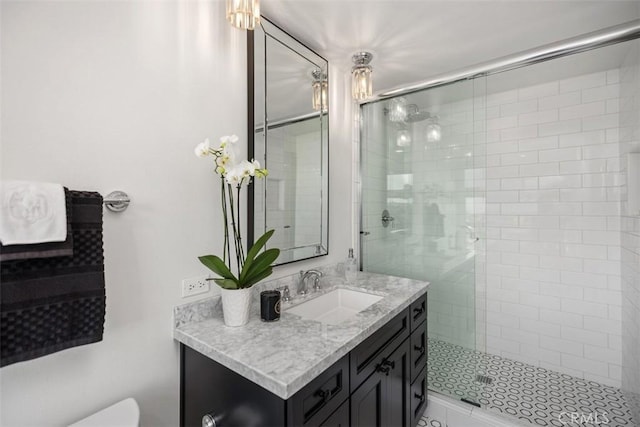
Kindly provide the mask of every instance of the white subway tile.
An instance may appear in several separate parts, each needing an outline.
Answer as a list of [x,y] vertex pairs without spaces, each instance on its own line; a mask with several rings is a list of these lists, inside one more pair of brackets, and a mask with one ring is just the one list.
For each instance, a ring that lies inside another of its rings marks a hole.
[[582,118],[582,130],[586,131],[604,129],[613,128],[618,127],[618,114],[603,114],[603,115],[586,118]]
[[583,212],[585,215],[602,216],[616,216],[620,214],[620,207],[618,203],[614,202],[584,202],[583,205]]
[[555,189],[547,189],[543,190],[521,190],[519,193],[519,200],[522,202],[550,202],[559,201],[560,197],[559,190]]
[[559,85],[558,81],[554,81],[550,82],[518,89],[518,100],[533,99],[548,96],[554,95],[558,94],[559,89]]
[[[553,296],[521,292],[520,295],[520,303],[537,307],[544,307],[550,310],[561,310],[561,298]],[[553,335],[551,332],[546,335]]]
[[[551,364],[560,365],[561,361],[561,353],[558,351],[549,350],[541,348],[536,345],[525,343],[521,343],[520,348],[521,351],[520,354],[529,355],[540,361]],[[535,363],[536,366],[540,363]]]
[[534,215],[538,214],[538,203],[503,203],[501,206],[501,214],[512,215]]
[[584,316],[583,321],[583,327],[587,330],[591,330],[608,334],[615,334],[620,335],[621,324],[619,320],[605,319],[598,317],[588,316]]
[[620,233],[617,231],[610,231],[590,230],[588,231],[583,231],[583,243],[588,244],[613,245],[620,246]]
[[549,136],[542,138],[533,138],[525,139],[518,141],[518,145],[519,151],[526,152],[526,151],[541,150],[558,148],[558,136]]
[[615,171],[610,173],[606,173],[586,174],[582,175],[582,181],[584,187],[618,187],[624,185],[625,179],[624,175]]
[[[540,136],[559,135],[576,133],[582,131],[582,124],[581,119],[572,119],[570,120],[566,120],[541,124],[538,125],[538,135]],[[609,123],[599,115],[600,121],[591,125],[592,126],[584,130],[602,129],[614,126],[608,126]],[[601,126],[603,127],[596,127]]]
[[620,306],[622,301],[622,297],[621,292],[604,289],[584,288],[584,300],[586,301],[597,302],[605,304]]
[[529,126],[522,126],[506,129],[500,130],[500,140],[504,141],[525,139],[528,138],[533,138],[538,136],[538,125],[531,125]]
[[507,340],[519,342],[519,343],[536,344],[538,343],[538,334],[534,333],[528,332],[520,328],[515,328],[506,326],[502,328],[502,338]]
[[607,200],[607,193],[606,188],[600,187],[595,187],[591,188],[582,188],[560,189],[560,200],[564,202],[599,202]]
[[593,160],[570,161],[565,161],[560,163],[560,167],[559,169],[561,174],[572,174],[593,173],[597,173],[606,172],[607,168],[607,163],[605,159],[591,159]]
[[486,198],[487,202],[492,203],[515,202],[519,202],[519,191],[486,191]]
[[618,69],[613,69],[606,72],[606,80],[607,84],[616,84],[620,82],[620,70]]
[[588,245],[569,243],[563,243],[560,248],[560,253],[562,256],[583,258],[598,259],[607,260],[607,247],[603,245]]
[[519,268],[518,266],[499,264],[487,264],[487,274],[500,276],[507,277],[519,277]]
[[582,159],[582,149],[579,147],[570,147],[566,148],[547,150],[543,150],[539,152],[539,162],[550,162],[569,161],[574,160],[574,161]]
[[512,90],[510,91],[500,92],[487,95],[486,100],[486,106],[489,107],[494,106],[498,106],[504,104],[516,102],[518,98],[518,90]]
[[515,127],[518,123],[518,119],[517,116],[509,116],[505,117],[501,117],[487,120],[486,126],[487,130],[497,130]]
[[560,252],[560,243],[541,241],[543,242],[525,241],[521,241],[519,248],[520,252],[524,254],[541,254],[558,255]]
[[486,148],[487,154],[497,154],[510,153],[517,152],[519,148],[518,147],[518,141],[507,141],[505,142],[497,142],[486,144]]
[[582,242],[582,232],[578,230],[573,230],[541,229],[539,233],[539,238],[541,241],[552,242],[558,242],[564,244],[569,243],[573,243],[573,244]]
[[605,110],[607,114],[618,113],[620,112],[619,108],[620,104],[619,99],[609,99],[605,101]]
[[583,350],[584,344],[574,341],[570,341],[560,338],[551,337],[547,336],[540,336],[539,341],[540,347],[551,350],[559,351],[563,354],[570,354],[580,356],[584,354]]
[[502,165],[501,164],[501,159],[500,155],[487,155],[486,158],[486,168],[490,168]]
[[536,241],[538,238],[538,230],[534,229],[514,228],[501,228],[501,238],[504,240],[517,240],[521,241],[525,240],[532,241]]
[[[518,126],[525,126],[535,124],[554,122],[558,121],[558,110],[552,109],[547,110],[531,112],[518,115]],[[604,112],[604,105],[603,108],[601,114],[605,113]]]
[[500,116],[516,116],[519,114],[531,112],[538,110],[538,99],[530,99],[528,100],[500,105],[499,108]]
[[511,315],[519,316],[521,318],[538,319],[538,308],[525,305],[521,304],[509,303],[501,303],[501,308],[503,313]]
[[538,256],[530,254],[508,253],[501,253],[501,262],[506,265],[538,267]]
[[604,377],[608,376],[608,364],[605,362],[600,362],[588,359],[581,357],[574,356],[569,354],[562,354],[561,357],[562,361],[562,365],[573,369],[577,369],[581,371],[587,372],[599,376]]
[[620,86],[617,84],[611,84],[594,88],[586,89],[582,91],[582,103],[590,103],[594,101],[600,101],[610,99],[618,98],[620,93]]
[[574,313],[570,313],[560,310],[552,310],[542,307],[540,310],[540,320],[551,323],[559,325],[564,325],[579,328],[583,327],[583,315]]
[[597,72],[599,73],[594,73],[570,78],[559,81],[559,89],[560,93],[572,92],[578,90],[586,89],[588,88],[602,86],[606,85],[606,72]]
[[551,163],[541,163],[526,165],[519,165],[519,176],[536,176],[538,177],[552,175],[558,175],[560,172],[559,164],[556,162]]
[[581,91],[575,91],[574,92],[562,93],[564,94],[543,97],[538,100],[539,110],[554,109],[574,105],[581,104]]
[[525,228],[547,228],[545,229],[559,228],[559,216],[541,216],[537,215],[535,216],[519,216],[518,226]]
[[583,260],[580,258],[576,258],[553,256],[544,255],[540,257],[539,264],[541,268],[546,268],[550,269],[559,270],[579,272],[583,272]]
[[[576,300],[565,298],[561,298],[561,310],[570,313],[580,314],[584,316],[588,315],[598,317],[607,318],[608,313],[606,304],[600,304],[592,302],[588,302],[581,300]],[[602,337],[603,334],[606,346],[606,334],[599,333]],[[580,328],[570,328],[573,330],[581,330]],[[588,332],[583,330],[585,333]]]
[[577,188],[582,187],[582,175],[553,175],[551,176],[545,176],[539,178],[539,185],[541,189],[562,188]]
[[598,115],[602,115],[606,113],[605,102],[603,101],[596,101],[598,102],[584,103],[579,105],[566,107],[560,109],[559,114],[560,120],[567,120],[571,119],[589,117]]
[[[572,285],[576,285],[592,288],[607,289],[607,276],[603,274],[585,273],[581,272],[561,271],[560,274],[561,278],[560,280],[563,284]],[[590,261],[585,260],[585,264]]]
[[507,178],[501,179],[501,190],[513,190],[538,189],[538,177],[527,177],[525,178]]
[[554,270],[535,268],[521,266],[520,269],[520,277],[522,278],[540,281],[549,282],[560,282],[560,274],[561,272]]
[[487,178],[498,178],[511,177],[515,177],[519,176],[519,166],[502,166],[500,167],[492,167],[487,169]]
[[497,239],[487,239],[487,251],[514,252],[519,250],[519,245],[517,241],[509,241]]
[[[561,334],[560,327],[556,324],[533,319],[522,319],[520,323],[520,328],[523,330],[546,336],[560,338]],[[541,300],[537,302],[542,306],[545,306],[545,300]],[[537,295],[532,295],[532,298],[537,298]],[[557,304],[559,307],[559,299]],[[534,342],[538,342],[537,338]],[[531,342],[526,344],[532,344]]]
[[538,202],[538,213],[541,215],[581,215],[583,209],[582,207],[582,203],[576,202]]
[[[563,135],[559,136],[559,147],[570,147],[592,145],[601,144],[606,141],[606,134],[604,130],[596,130],[598,131],[583,132]],[[608,132],[609,130],[605,131]]]
[[538,161],[538,151],[531,151],[529,152],[524,152],[505,154],[500,155],[500,165],[515,165],[537,163]]
[[606,170],[609,172],[619,172],[623,170],[622,165],[621,159],[619,158],[608,158],[606,162],[607,162],[607,165]]
[[517,227],[519,223],[519,217],[514,215],[487,215],[486,220],[486,225],[492,227]]
[[560,219],[560,228],[563,229],[588,230],[607,230],[607,224],[606,217],[574,216],[561,216]]
[[592,146],[582,147],[582,154],[584,159],[610,158],[619,156],[619,143],[612,143],[610,144],[601,144],[596,146]]
[[[547,282],[543,282],[539,284],[540,294],[553,296],[561,298],[566,298],[580,300],[584,298],[583,288],[580,286],[560,284],[560,283]],[[583,323],[579,322],[579,327],[581,327]]]

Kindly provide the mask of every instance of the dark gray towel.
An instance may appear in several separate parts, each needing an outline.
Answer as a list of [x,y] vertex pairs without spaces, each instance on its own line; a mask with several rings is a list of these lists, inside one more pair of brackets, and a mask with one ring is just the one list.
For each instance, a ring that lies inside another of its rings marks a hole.
[[70,191],[72,216],[73,256],[67,256],[6,261],[0,262],[0,366],[32,359],[68,348],[102,340],[105,314],[105,293],[102,224],[102,198],[99,193]]
[[64,256],[73,256],[72,218],[71,199],[69,190],[65,187],[64,189],[65,193],[67,224],[67,239],[63,242],[55,242],[34,244],[14,245],[9,245],[5,246],[0,243],[0,261],[5,261],[25,259],[46,258]]

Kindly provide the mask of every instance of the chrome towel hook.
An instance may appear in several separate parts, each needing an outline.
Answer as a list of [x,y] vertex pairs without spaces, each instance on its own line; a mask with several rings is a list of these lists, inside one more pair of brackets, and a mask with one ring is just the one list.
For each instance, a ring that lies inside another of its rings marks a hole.
[[121,191],[113,191],[103,198],[103,202],[107,209],[113,212],[121,212],[127,209],[130,203],[130,198],[125,192]]

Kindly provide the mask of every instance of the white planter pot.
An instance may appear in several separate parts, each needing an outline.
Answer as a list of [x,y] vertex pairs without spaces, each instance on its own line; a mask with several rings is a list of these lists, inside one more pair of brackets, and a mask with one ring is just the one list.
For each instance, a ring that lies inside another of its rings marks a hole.
[[248,322],[251,304],[252,288],[247,288],[245,289],[221,289],[222,305],[225,325],[235,327],[244,325]]

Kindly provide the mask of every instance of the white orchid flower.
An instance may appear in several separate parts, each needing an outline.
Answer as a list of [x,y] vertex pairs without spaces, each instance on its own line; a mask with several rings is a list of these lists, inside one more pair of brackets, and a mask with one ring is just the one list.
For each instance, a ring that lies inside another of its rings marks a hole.
[[195,154],[199,157],[205,157],[210,154],[210,143],[208,139],[205,139],[205,141],[199,144],[195,147]]
[[240,165],[235,165],[226,171],[224,176],[227,183],[232,185],[239,186],[241,185],[244,178],[242,169]]

